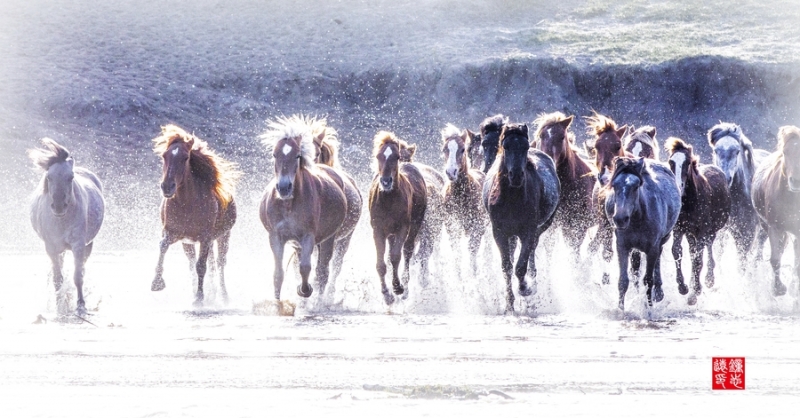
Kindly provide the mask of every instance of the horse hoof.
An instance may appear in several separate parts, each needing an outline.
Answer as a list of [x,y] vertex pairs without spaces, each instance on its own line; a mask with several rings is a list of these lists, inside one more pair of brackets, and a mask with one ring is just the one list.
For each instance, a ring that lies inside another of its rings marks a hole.
[[157,279],[152,282],[151,289],[151,291],[160,291],[164,289],[165,287],[165,282],[161,279]]
[[692,306],[696,304],[697,302],[697,297],[694,293],[693,295],[690,295],[688,299],[688,305]]
[[395,299],[393,295],[390,292],[386,291],[387,292],[383,292],[384,300],[387,305],[390,305],[394,303]]
[[520,295],[524,297],[527,297],[533,294],[533,291],[531,287],[526,287],[520,286],[519,291]]
[[198,298],[194,301],[193,306],[195,308],[202,308],[203,306],[203,298]]
[[656,287],[654,287],[653,292],[653,298],[655,302],[659,302],[663,300],[664,296],[664,292],[660,286]]
[[705,282],[707,287],[710,288],[714,286],[715,282],[715,281],[714,277],[707,277]]
[[623,312],[624,312],[624,301],[620,301],[618,304],[618,309]]
[[297,294],[302,297],[307,298],[311,296],[313,292],[313,288],[310,285],[304,286],[302,284],[297,287]]
[[607,285],[610,284],[610,275],[607,273],[603,273],[602,279],[602,283],[603,285]]
[[774,282],[773,291],[774,296],[782,296],[786,294],[787,290],[786,286],[781,282],[779,281]]
[[80,317],[82,317],[86,316],[87,312],[85,306],[80,305],[82,306],[78,306],[76,310],[76,315]]
[[401,284],[397,283],[399,284],[393,284],[393,290],[396,295],[400,295],[404,293],[405,289],[404,288]]
[[679,291],[680,295],[684,295],[688,294],[688,286],[683,283],[680,283],[678,287]]

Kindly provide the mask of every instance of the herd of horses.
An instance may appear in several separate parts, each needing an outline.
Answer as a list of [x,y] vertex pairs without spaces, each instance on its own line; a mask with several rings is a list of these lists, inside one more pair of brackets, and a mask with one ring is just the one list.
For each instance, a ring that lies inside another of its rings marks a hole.
[[[724,229],[732,234],[743,267],[769,238],[774,296],[787,293],[780,277],[780,261],[789,236],[794,236],[794,276],[800,276],[800,127],[780,127],[776,152],[756,150],[737,124],[721,123],[711,128],[706,136],[713,150],[713,164],[702,164],[693,147],[677,137],[665,141],[666,161],[661,162],[655,127],[618,126],[611,118],[595,113],[585,118],[590,139],[578,148],[572,128],[574,117],[557,112],[538,116],[531,135],[526,124],[512,123],[501,114],[484,119],[476,132],[449,124],[441,131],[442,171],[413,160],[417,148],[387,131],[378,132],[373,141],[372,164],[374,175],[366,202],[376,250],[376,268],[385,304],[393,304],[396,296],[407,297],[413,259],[420,264],[418,285],[428,286],[428,264],[444,229],[455,246],[466,237],[472,273],[478,270],[478,250],[488,228],[501,255],[501,268],[506,287],[506,313],[515,310],[512,276],[516,276],[519,296],[531,296],[537,271],[534,256],[543,232],[559,229],[579,260],[581,244],[588,238],[588,257],[600,253],[607,263],[617,254],[619,273],[619,307],[622,311],[631,273],[638,280],[644,258],[643,280],[649,305],[663,299],[660,258],[663,245],[672,237],[679,293],[694,305],[702,290],[703,251],[707,251],[706,287],[714,286],[713,242]],[[322,119],[298,115],[273,120],[261,138],[274,160],[274,178],[267,186],[258,210],[274,257],[274,297],[279,300],[284,279],[284,252],[288,244],[296,256],[301,280],[296,293],[307,299],[314,290],[309,282],[313,254],[316,249],[316,287],[322,296],[329,279],[338,275],[364,204],[358,184],[338,165],[338,134]],[[167,125],[154,140],[154,151],[163,159],[161,219],[163,231],[152,291],[164,290],[163,263],[168,246],[180,241],[197,281],[195,304],[204,303],[203,282],[209,264],[218,270],[222,298],[227,300],[224,273],[231,231],[238,213],[232,190],[240,174],[235,165],[214,153],[204,141],[174,125]],[[31,207],[31,221],[51,260],[56,293],[62,295],[62,264],[66,250],[73,252],[78,315],[86,313],[82,287],[85,264],[105,214],[101,181],[88,170],[75,166],[71,152],[51,139],[43,139],[43,148],[31,150],[28,155],[44,173]],[[690,290],[681,271],[683,236],[687,239],[692,265]],[[391,289],[386,284],[387,260],[391,266]],[[456,274],[461,276],[459,257]]]

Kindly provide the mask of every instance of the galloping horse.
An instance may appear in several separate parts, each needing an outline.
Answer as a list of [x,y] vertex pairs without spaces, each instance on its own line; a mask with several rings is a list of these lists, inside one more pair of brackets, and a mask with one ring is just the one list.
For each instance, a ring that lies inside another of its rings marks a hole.
[[620,157],[614,160],[615,167],[610,180],[602,191],[605,213],[615,232],[619,270],[619,309],[624,310],[624,299],[628,286],[628,257],[635,248],[646,255],[646,268],[643,282],[647,287],[647,304],[651,306],[654,299],[657,303],[663,299],[663,295],[660,267],[660,257],[663,246],[667,241],[680,213],[681,199],[673,173],[664,165],[649,159]]
[[714,283],[714,274],[715,262],[713,254],[713,245],[717,232],[727,223],[730,211],[730,196],[724,174],[720,169],[715,166],[706,164],[700,165],[698,156],[693,153],[692,146],[677,138],[669,138],[664,147],[669,152],[668,160],[670,168],[675,175],[681,198],[681,208],[678,220],[673,230],[673,238],[672,253],[675,260],[679,293],[685,296],[689,290],[685,284],[681,266],[683,251],[682,240],[685,235],[689,244],[692,266],[692,280],[694,292],[689,296],[688,305],[695,305],[698,296],[702,290],[699,277],[703,266],[703,250],[706,249],[708,254],[708,263],[706,277],[706,285],[711,288]]
[[713,150],[713,162],[724,173],[731,197],[731,210],[727,228],[733,236],[740,258],[740,266],[744,266],[755,235],[758,224],[758,217],[752,203],[751,194],[751,184],[756,168],[760,162],[751,141],[744,134],[737,124],[721,122],[710,129],[707,134],[709,142]]
[[[445,185],[443,193],[444,198],[443,203],[444,212],[448,218],[446,224],[451,241],[456,244],[461,236],[462,232],[468,237],[468,244],[472,274],[478,271],[478,262],[477,255],[482,237],[486,229],[488,222],[485,210],[481,206],[481,191],[485,176],[483,172],[475,169],[470,169],[470,159],[467,152],[470,136],[467,130],[462,132],[452,124],[448,124],[441,132],[443,144],[442,152],[445,158],[445,172],[449,180]],[[460,279],[460,251],[456,250],[456,265],[457,275]]]
[[502,269],[506,285],[506,313],[513,313],[512,264],[511,260],[516,244],[516,237],[521,241],[521,249],[514,273],[518,279],[520,296],[526,297],[532,294],[532,288],[527,285],[525,276],[530,267],[533,277],[536,278],[535,252],[540,236],[551,224],[559,201],[560,186],[553,160],[546,154],[537,150],[529,151],[528,127],[523,124],[506,124],[500,136],[500,160],[497,171],[493,170],[487,176],[483,189],[483,203],[489,215],[495,242],[501,254]]
[[644,126],[637,129],[632,125],[629,130],[629,134],[624,139],[624,149],[634,157],[642,157],[659,161],[659,150],[656,138],[656,128],[651,126]]
[[466,152],[469,158],[470,165],[469,168],[480,171],[481,166],[483,162],[483,152],[481,145],[482,138],[480,133],[476,133],[466,128]]
[[484,163],[483,172],[487,173],[493,164],[498,153],[500,135],[503,129],[504,125],[508,123],[508,119],[501,114],[499,114],[485,119],[480,125],[480,136],[481,140],[480,147],[483,151]]
[[300,115],[294,115],[287,118],[281,117],[269,124],[269,130],[261,135],[262,141],[274,158],[275,177],[267,186],[259,208],[260,220],[269,234],[270,247],[274,257],[274,296],[279,301],[284,277],[283,262],[284,248],[288,242],[299,247],[299,266],[302,283],[297,288],[298,295],[308,299],[314,290],[308,283],[311,266],[311,257],[315,246],[318,251],[316,274],[320,296],[324,295],[330,274],[330,262],[334,260],[334,279],[341,263],[360,215],[362,201],[360,193],[353,179],[338,169],[315,163],[314,127],[317,123],[316,119]]
[[[159,258],[154,279],[151,286],[151,291],[159,291],[165,288],[163,277],[163,261],[169,245],[182,240],[184,251],[190,263],[190,268],[196,271],[198,282],[195,305],[201,306],[204,298],[203,283],[207,267],[207,262],[213,243],[217,243],[217,263],[223,300],[227,302],[227,291],[225,287],[224,273],[231,230],[236,220],[237,212],[232,190],[239,175],[235,165],[223,159],[210,150],[205,142],[174,125],[163,126],[161,135],[153,139],[155,153],[160,155],[163,161],[161,217],[163,229]],[[195,261],[196,254],[194,243],[199,243],[199,255]]]
[[588,230],[597,222],[592,210],[592,192],[596,180],[592,168],[579,156],[577,148],[574,146],[575,136],[569,129],[574,117],[564,115],[561,111],[548,114],[542,114],[533,122],[536,127],[532,145],[537,149],[546,153],[553,159],[561,187],[560,202],[554,221],[555,225],[561,228],[568,243],[577,252]]
[[74,258],[74,283],[77,289],[77,314],[82,316],[86,314],[85,302],[83,294],[83,282],[85,271],[85,264],[92,252],[93,240],[101,228],[104,216],[104,202],[101,183],[95,174],[81,167],[75,167],[74,160],[68,150],[52,139],[46,138],[41,140],[45,148],[29,150],[29,156],[37,167],[45,172],[31,205],[31,223],[38,236],[44,241],[46,251],[51,260],[54,284],[60,311],[63,298],[61,292],[63,280],[62,269],[64,254],[67,250],[71,250]]
[[[407,287],[410,280],[410,263],[414,252],[415,244],[419,241],[417,257],[421,259],[423,278],[427,273],[427,262],[433,250],[434,242],[437,237],[430,232],[428,205],[430,199],[438,199],[441,189],[427,183],[420,169],[413,163],[401,161],[401,142],[393,133],[382,131],[375,135],[373,153],[376,173],[370,188],[369,200],[370,222],[372,227],[377,259],[376,269],[381,282],[381,289],[386,304],[392,304],[395,299],[386,285],[385,278],[387,267],[384,260],[387,241],[389,245],[389,258],[392,265],[392,286],[395,294],[408,294]],[[403,285],[399,277],[399,265],[402,257],[404,261]]]
[[[784,126],[779,129],[777,151],[769,156],[756,172],[752,186],[752,200],[762,225],[767,231],[771,249],[770,262],[774,275],[773,292],[775,296],[785,295],[787,289],[780,279],[780,261],[789,235],[794,236],[794,269],[795,279],[800,279],[800,128],[793,126]],[[800,309],[800,302],[795,301],[795,309]]]

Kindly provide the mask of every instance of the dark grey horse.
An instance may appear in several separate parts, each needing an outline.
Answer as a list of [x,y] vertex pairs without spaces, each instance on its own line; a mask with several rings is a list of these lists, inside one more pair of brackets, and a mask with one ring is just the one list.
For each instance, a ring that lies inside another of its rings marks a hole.
[[647,287],[648,305],[652,306],[653,298],[657,303],[663,299],[663,295],[660,267],[660,257],[662,249],[678,219],[681,206],[681,197],[673,174],[667,166],[649,159],[639,158],[618,157],[614,161],[614,170],[609,182],[601,192],[605,213],[615,232],[620,275],[618,287],[619,291],[619,308],[624,311],[624,298],[629,285],[628,270],[629,257],[633,249],[641,251],[646,257],[646,268],[643,282]]
[[74,258],[74,282],[78,292],[77,309],[78,315],[84,315],[86,311],[83,293],[84,266],[93,249],[93,240],[99,231],[104,217],[104,202],[101,183],[95,174],[81,167],[75,167],[73,159],[68,150],[51,139],[45,138],[41,140],[45,148],[30,150],[29,155],[37,167],[45,171],[31,206],[31,220],[34,230],[45,243],[45,247],[52,263],[54,285],[60,306],[63,301],[61,291],[63,280],[62,269],[64,254],[67,250],[71,250]]
[[513,312],[514,299],[511,280],[512,266],[511,258],[515,249],[517,237],[521,243],[521,250],[514,272],[519,282],[519,294],[524,297],[532,295],[532,288],[527,285],[525,276],[529,269],[535,279],[536,272],[534,255],[540,236],[551,224],[560,199],[560,185],[553,160],[546,154],[537,150],[529,150],[528,127],[523,124],[507,124],[504,128],[499,141],[501,151],[499,164],[489,172],[483,186],[483,203],[489,214],[494,239],[501,255],[502,269],[506,284],[506,313]]

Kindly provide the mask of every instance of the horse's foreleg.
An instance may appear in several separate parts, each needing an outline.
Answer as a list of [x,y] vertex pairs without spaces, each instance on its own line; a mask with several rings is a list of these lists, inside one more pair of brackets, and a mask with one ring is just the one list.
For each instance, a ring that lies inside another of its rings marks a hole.
[[48,248],[47,253],[51,260],[53,280],[56,294],[57,304],[59,307],[59,311],[61,311],[60,307],[64,299],[61,293],[63,282],[63,264],[64,254],[63,252],[59,253],[55,250]]
[[320,297],[324,294],[329,278],[330,262],[333,257],[335,242],[334,237],[331,237],[318,245],[318,256],[316,270],[316,278],[319,285],[319,291]]
[[162,291],[165,287],[165,283],[163,279],[163,264],[165,255],[170,245],[176,241],[167,231],[164,231],[159,245],[160,251],[159,257],[156,269],[155,277],[151,285],[151,291]]
[[700,275],[702,268],[702,259],[703,245],[692,235],[687,235],[687,240],[689,244],[690,253],[692,268],[692,282],[694,291],[689,300],[689,304],[692,305],[696,304],[697,300],[697,295],[700,295],[702,291],[702,287],[700,283]]
[[716,265],[713,253],[713,245],[716,238],[716,234],[712,234],[709,238],[705,245],[708,258],[707,267],[706,282],[706,286],[709,288],[713,287],[715,282],[714,270]]
[[495,241],[500,253],[501,259],[501,267],[506,285],[506,304],[505,313],[510,314],[514,312],[514,299],[512,284],[512,268],[513,268],[511,259],[514,250],[511,247],[511,240],[514,240],[496,230],[493,233]]
[[313,288],[309,285],[308,281],[311,269],[311,259],[315,244],[313,234],[307,234],[300,240],[300,256],[299,265],[302,282],[297,288],[297,292],[299,296],[306,298],[310,297],[313,292]]
[[192,277],[192,287],[195,287],[197,284],[197,278],[196,267],[197,261],[195,244],[191,243],[186,243],[185,241],[182,245],[183,249],[188,261],[188,265],[190,273]]
[[529,287],[526,281],[526,275],[529,270],[534,281],[536,278],[537,272],[535,264],[535,250],[538,245],[539,238],[534,232],[533,236],[523,240],[520,251],[515,270],[515,275],[517,276],[519,284],[519,294],[524,297],[530,296],[533,292],[533,288]]
[[198,279],[196,295],[194,305],[197,307],[202,306],[204,298],[204,280],[207,267],[208,257],[214,241],[208,241],[206,242],[200,242],[198,259],[196,265],[196,270]]
[[408,286],[408,281],[410,265],[410,257],[406,257],[406,264],[403,283],[401,285],[399,274],[400,266],[400,262],[403,255],[406,239],[406,233],[392,235],[389,240],[389,259],[392,266],[392,284],[394,293],[399,295],[404,293],[405,290],[403,285]]
[[629,284],[628,270],[629,258],[630,253],[629,249],[624,247],[623,243],[618,238],[617,243],[617,253],[619,269],[619,280],[618,284],[619,298],[618,306],[620,310],[624,311],[624,300]]
[[471,273],[473,276],[477,274],[479,268],[478,263],[478,253],[480,249],[481,242],[484,229],[483,225],[473,225],[469,232],[468,251],[469,249],[470,263]]
[[280,300],[280,297],[284,276],[283,260],[285,243],[279,236],[277,233],[271,233],[269,236],[270,247],[273,254],[274,264],[274,273],[273,277],[274,291],[275,300]]
[[640,274],[642,254],[640,251],[635,250],[631,252],[631,258],[630,262],[631,268],[633,274],[636,279],[636,283],[638,283],[638,278]]
[[451,249],[453,252],[453,260],[455,264],[455,275],[457,280],[461,280],[461,263],[462,261],[460,249],[461,225],[456,219],[451,219],[446,223],[446,227],[451,244]]
[[681,295],[686,295],[688,292],[688,286],[686,286],[682,270],[682,258],[683,250],[682,246],[683,234],[673,229],[673,235],[672,254],[675,261],[676,273],[676,280],[678,284],[678,290]]
[[[795,279],[797,282],[798,297],[800,297],[800,237],[796,236],[794,238],[794,261]],[[800,310],[800,300],[796,299],[794,305],[795,310]]]
[[85,269],[84,265],[85,261],[85,244],[79,243],[72,246],[72,250],[74,258],[74,268],[73,277],[77,292],[78,299],[77,300],[77,314],[82,316],[86,314],[85,302],[83,292],[83,285]]
[[229,249],[230,231],[228,231],[217,239],[217,266],[220,286],[221,294],[224,303],[228,304],[228,293],[226,287],[224,270],[227,263],[227,253]]
[[780,279],[780,274],[781,258],[785,247],[786,235],[783,231],[779,231],[774,228],[770,227],[768,232],[771,250],[770,262],[773,272],[774,281],[773,284],[773,292],[774,296],[781,296],[785,294],[787,289]]
[[386,246],[386,237],[381,233],[373,229],[373,238],[376,250],[377,261],[376,264],[376,268],[381,284],[381,290],[386,304],[389,305],[394,302],[394,297],[388,289],[385,280],[385,276],[387,272],[387,266],[385,260],[384,261]]
[[[659,255],[660,251],[656,250],[652,250],[646,254],[646,262],[645,273],[643,281],[644,285],[646,286],[648,306],[652,307],[653,299],[657,302],[663,299],[663,291],[661,288]],[[658,279],[655,281],[656,271],[658,267]]]

